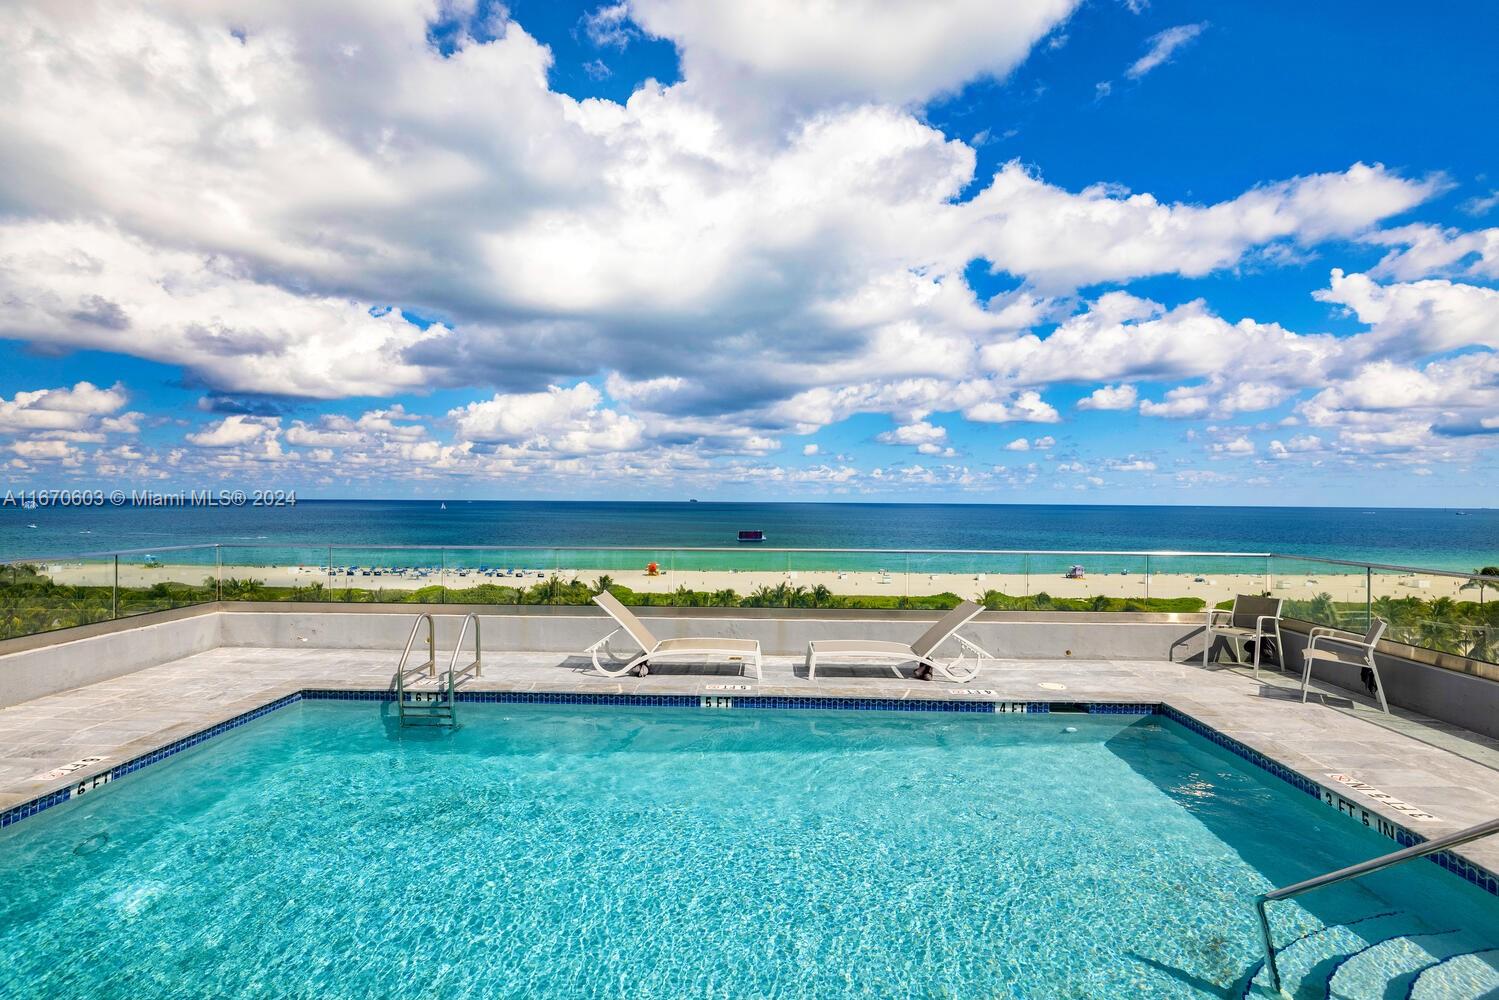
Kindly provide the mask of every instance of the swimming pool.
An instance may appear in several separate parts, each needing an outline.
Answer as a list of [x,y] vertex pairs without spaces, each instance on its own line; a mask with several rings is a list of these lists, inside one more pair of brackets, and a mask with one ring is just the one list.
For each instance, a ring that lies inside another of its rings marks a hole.
[[[62,997],[249,996],[702,996],[1201,997],[1237,995],[1260,955],[1250,902],[1257,892],[1391,850],[1390,842],[1161,716],[995,715],[502,705],[468,705],[456,734],[397,732],[387,704],[302,701],[0,833],[0,989],[5,995]],[[1499,946],[1499,901],[1423,861],[1275,907],[1288,978],[1385,939],[1445,957]],[[1382,995],[1389,943],[1328,973],[1345,996]],[[1427,986],[1466,979],[1478,990],[1493,970],[1482,953],[1447,965]]]

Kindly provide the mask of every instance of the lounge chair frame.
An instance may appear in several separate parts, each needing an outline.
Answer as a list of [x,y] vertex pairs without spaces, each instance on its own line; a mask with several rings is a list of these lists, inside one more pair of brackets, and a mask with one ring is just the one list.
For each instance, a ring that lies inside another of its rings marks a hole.
[[[591,657],[595,670],[604,676],[619,677],[633,672],[640,677],[648,676],[651,661],[669,657],[740,660],[757,681],[763,679],[759,640],[700,637],[658,640],[641,621],[611,594],[604,590],[592,599],[617,622],[617,627],[585,650]],[[610,646],[610,641],[623,631],[642,651],[633,657],[617,655]],[[611,668],[600,661],[601,649],[610,660],[625,660],[622,666]]]
[[[1388,623],[1375,616],[1361,639],[1355,639],[1338,629],[1322,626],[1315,627],[1308,633],[1309,641],[1303,653],[1304,667],[1302,682],[1302,703],[1307,701],[1313,662],[1317,660],[1367,668],[1372,672],[1380,708],[1386,715],[1390,714],[1384,688],[1375,657],[1376,647]],[[1329,645],[1347,648],[1348,652],[1325,648]]]
[[[996,659],[977,644],[956,633],[986,609],[975,602],[964,602],[941,619],[912,644],[869,640],[813,640],[808,643],[806,666],[809,679],[815,679],[819,660],[831,657],[867,662],[871,660],[890,660],[889,666],[896,678],[901,678],[900,664],[910,662],[930,667],[933,672],[952,682],[965,683],[975,678],[988,660]],[[936,659],[933,654],[947,639],[954,639],[962,650],[956,658],[946,661]]]

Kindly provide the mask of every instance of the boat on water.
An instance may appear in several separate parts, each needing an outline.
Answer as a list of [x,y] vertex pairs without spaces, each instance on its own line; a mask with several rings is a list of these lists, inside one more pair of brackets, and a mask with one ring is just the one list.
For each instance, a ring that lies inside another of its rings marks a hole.
[[763,530],[739,530],[737,536],[739,543],[757,543],[765,541],[765,534]]

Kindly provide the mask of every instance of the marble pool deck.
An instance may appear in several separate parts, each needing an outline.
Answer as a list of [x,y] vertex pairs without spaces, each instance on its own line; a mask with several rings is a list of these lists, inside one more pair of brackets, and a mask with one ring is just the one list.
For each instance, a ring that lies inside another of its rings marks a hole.
[[[1167,705],[1329,789],[1368,812],[1431,839],[1499,816],[1499,768],[1401,731],[1401,719],[1387,720],[1365,699],[1328,687],[1304,705],[1286,676],[1268,670],[1261,682],[1234,668],[1144,660],[997,660],[964,686],[893,677],[889,670],[820,665],[817,678],[807,679],[801,658],[766,656],[761,681],[742,676],[737,667],[666,666],[645,678],[606,678],[594,672],[586,658],[553,653],[486,653],[482,676],[464,686],[469,690],[609,694],[760,696],[1134,703]],[[383,690],[390,686],[398,653],[317,649],[222,647],[0,710],[0,813],[296,692],[309,689]],[[1456,852],[1491,872],[1499,872],[1498,837],[1468,845]],[[47,778],[45,773],[91,756],[104,760],[64,776]],[[1336,774],[1353,778],[1385,796],[1383,800],[1331,777]],[[1389,804],[1396,799],[1430,816],[1422,819]],[[1477,736],[1466,745],[1483,748]]]

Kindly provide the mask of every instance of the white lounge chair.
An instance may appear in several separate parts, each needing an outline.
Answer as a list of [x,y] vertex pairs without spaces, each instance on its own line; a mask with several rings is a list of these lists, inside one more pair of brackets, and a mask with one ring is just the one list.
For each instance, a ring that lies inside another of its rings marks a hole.
[[[1281,671],[1285,669],[1284,644],[1281,639],[1280,622],[1284,598],[1262,597],[1241,594],[1236,596],[1231,609],[1218,609],[1209,607],[1207,611],[1203,660],[1205,667],[1214,644],[1215,636],[1225,635],[1254,640],[1253,668],[1254,676],[1258,679],[1262,654],[1266,638],[1274,638]],[[1221,621],[1219,616],[1228,616],[1228,622]]]
[[[984,610],[982,605],[972,602],[963,602],[936,623],[912,644],[864,639],[846,640],[816,640],[809,642],[806,661],[809,679],[814,678],[819,659],[834,656],[842,659],[871,660],[894,660],[889,666],[896,677],[901,677],[899,663],[914,661],[920,667],[925,666],[954,682],[967,682],[977,675],[985,659],[992,659],[984,649],[955,633]],[[962,650],[957,658],[944,662],[934,659],[933,654],[949,638],[955,639]]]
[[[1306,703],[1313,661],[1318,660],[1359,667],[1372,673],[1373,685],[1383,712],[1389,715],[1389,709],[1375,659],[1375,648],[1386,627],[1386,622],[1376,616],[1360,640],[1338,635],[1340,630],[1328,627],[1314,627],[1309,634],[1309,642],[1304,651],[1304,671],[1302,685],[1302,702]],[[1340,648],[1325,648],[1330,643]]]
[[[617,628],[584,651],[591,654],[594,667],[600,674],[613,677],[622,676],[632,671],[642,678],[648,674],[651,661],[665,657],[694,657],[702,659],[742,660],[757,680],[762,679],[760,643],[756,640],[729,638],[686,638],[658,640],[635,615],[611,594],[604,590],[592,599],[617,622]],[[599,659],[601,648],[611,659],[622,660],[608,648],[609,641],[622,630],[643,650],[616,669],[607,668]]]

